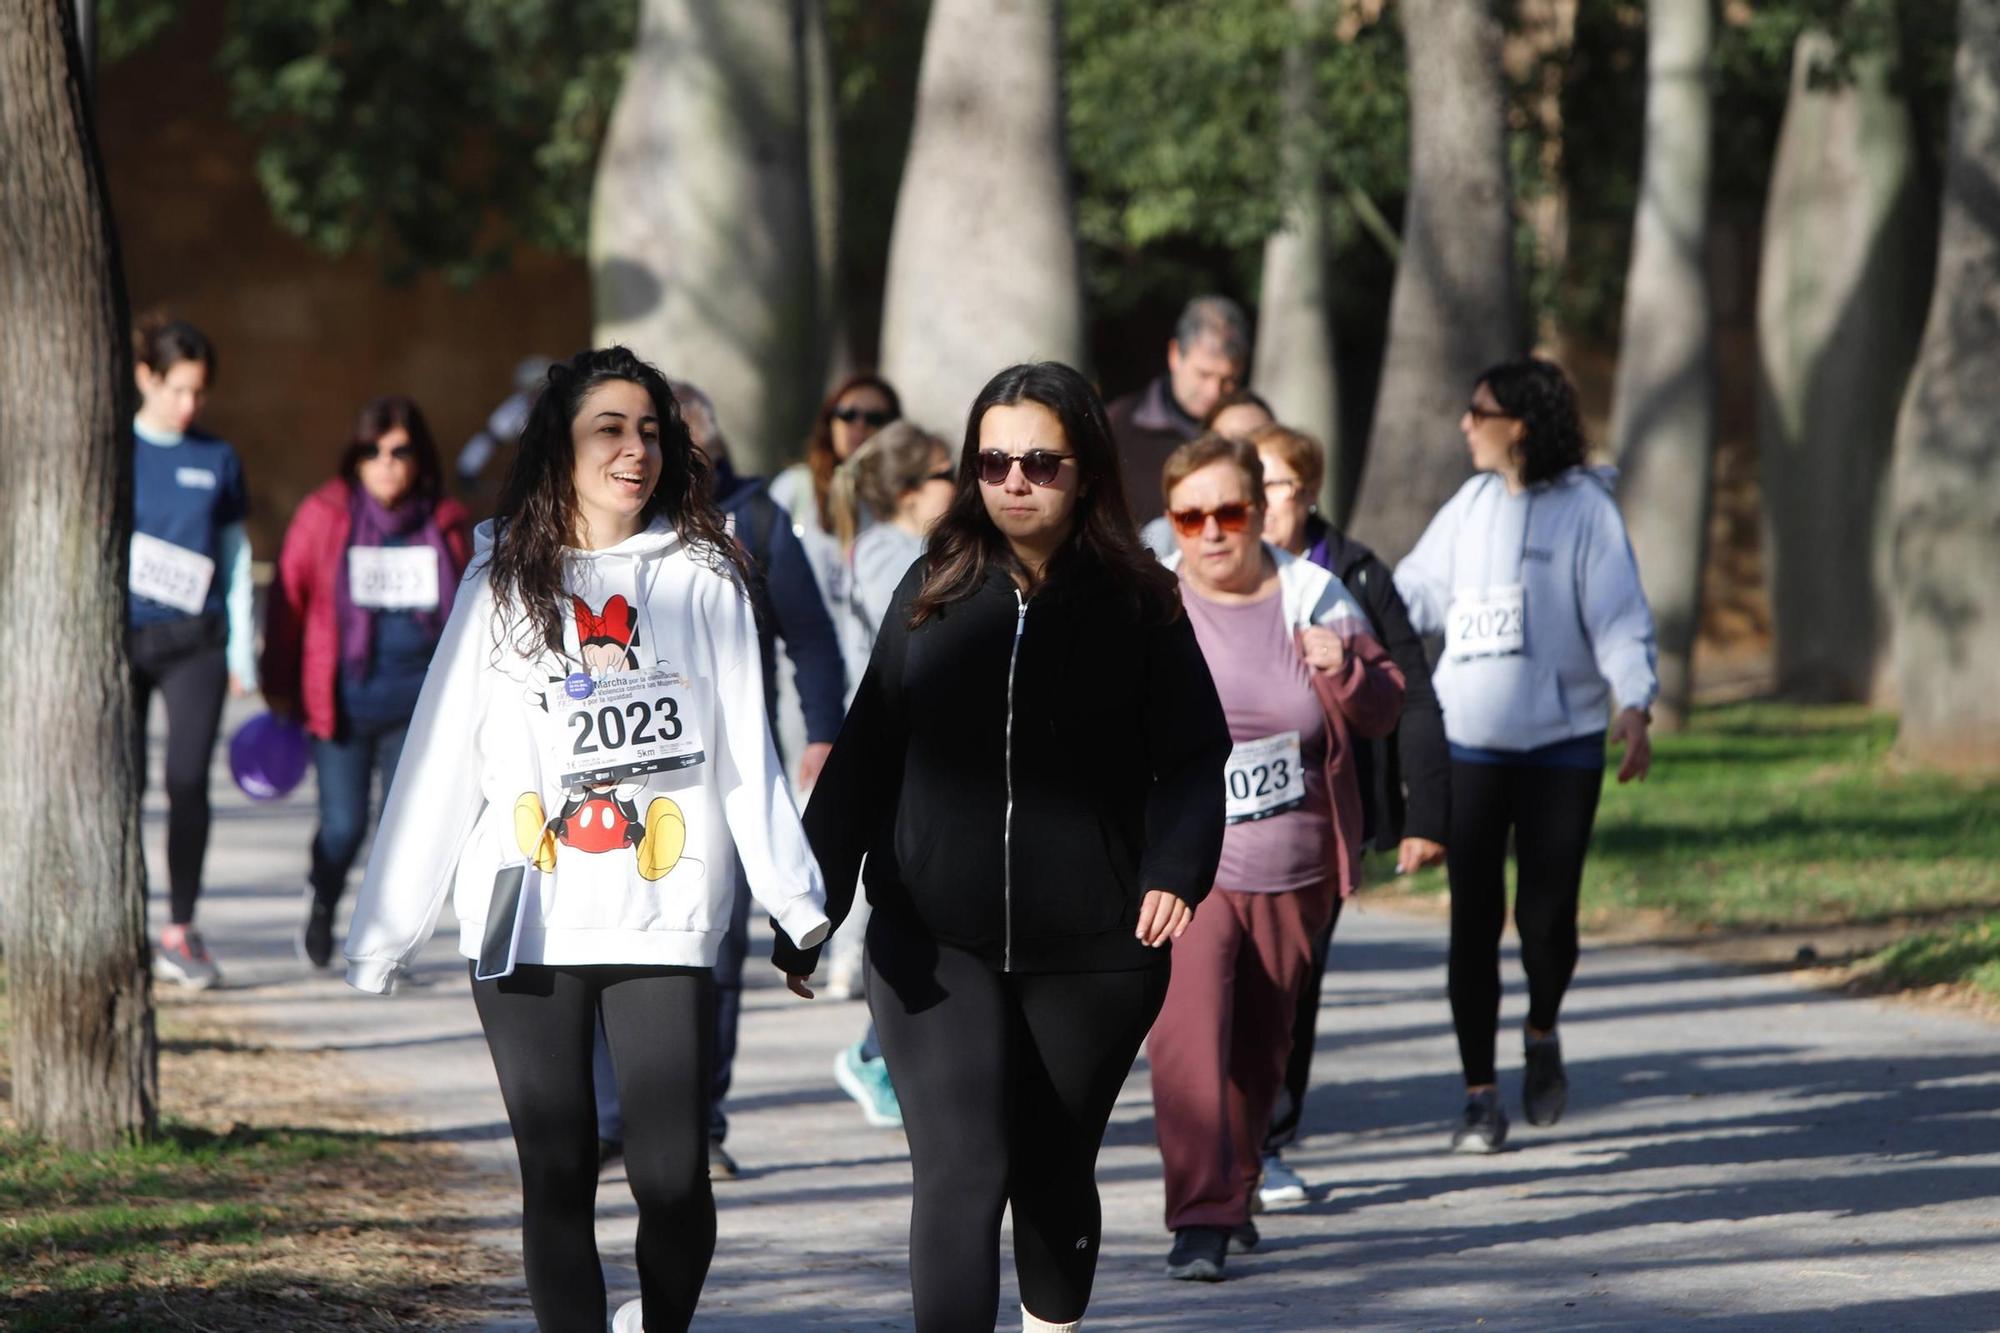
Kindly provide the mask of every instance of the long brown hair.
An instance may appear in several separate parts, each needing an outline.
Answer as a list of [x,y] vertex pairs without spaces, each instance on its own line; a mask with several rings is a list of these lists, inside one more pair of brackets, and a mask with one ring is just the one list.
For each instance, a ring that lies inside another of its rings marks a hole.
[[831,534],[834,530],[835,520],[830,502],[830,493],[834,474],[841,461],[835,452],[832,436],[833,415],[842,398],[857,388],[872,387],[888,400],[891,421],[902,418],[900,397],[887,381],[870,370],[852,374],[838,384],[822,403],[806,445],[806,461],[812,477],[816,510],[821,529]]
[[660,421],[662,476],[639,516],[642,528],[663,515],[672,523],[693,557],[747,590],[753,586],[749,567],[711,498],[711,465],[692,443],[671,388],[659,370],[622,346],[582,352],[549,368],[547,383],[530,412],[496,512],[496,537],[490,557],[490,580],[497,608],[496,643],[530,657],[542,647],[559,656],[563,651],[564,572],[575,537],[576,510],[572,424],[590,390],[609,381],[630,381],[647,390]]
[[930,534],[925,576],[912,608],[909,624],[913,630],[946,606],[971,595],[983,584],[990,566],[997,566],[1023,584],[1034,581],[988,514],[978,478],[979,430],[988,409],[1030,401],[1056,414],[1079,469],[1080,485],[1070,533],[1048,564],[1045,582],[1056,583],[1085,567],[1101,571],[1132,603],[1140,619],[1151,624],[1171,621],[1180,611],[1177,582],[1139,541],[1125,501],[1117,453],[1103,405],[1088,381],[1072,367],[1054,362],[1016,364],[996,374],[978,394],[969,412],[954,501]]

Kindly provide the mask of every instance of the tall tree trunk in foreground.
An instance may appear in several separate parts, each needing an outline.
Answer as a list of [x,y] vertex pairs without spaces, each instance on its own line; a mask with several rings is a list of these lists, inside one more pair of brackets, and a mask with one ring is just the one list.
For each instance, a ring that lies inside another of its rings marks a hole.
[[738,467],[746,473],[773,470],[797,456],[822,393],[823,334],[808,154],[804,0],[642,0],[639,36],[602,151],[592,206],[591,245],[597,342],[625,342],[674,377],[696,382],[712,396]]
[[909,417],[955,439],[974,396],[993,372],[1027,358],[1057,360],[1087,370],[1082,290],[1062,109],[1059,5],[1053,0],[934,0],[920,70],[916,116],[892,228],[883,318],[882,369],[899,390]]
[[1292,8],[1308,40],[1291,44],[1285,53],[1282,140],[1287,205],[1281,225],[1265,242],[1252,387],[1272,405],[1280,421],[1315,436],[1326,447],[1326,467],[1319,501],[1323,514],[1340,517],[1346,497],[1340,494],[1342,468],[1333,322],[1326,180],[1316,164],[1316,84],[1313,67],[1325,6],[1318,0],[1293,0]]
[[1522,351],[1521,314],[1516,295],[1505,101],[1500,68],[1500,26],[1487,0],[1403,0],[1401,7],[1408,51],[1412,157],[1401,254],[1392,295],[1387,348],[1371,434],[1351,528],[1390,563],[1406,554],[1435,513],[1469,475],[1469,458],[1455,425],[1481,371]]
[[1659,635],[1660,721],[1670,727],[1684,722],[1692,692],[1691,658],[1700,617],[1716,428],[1716,389],[1713,315],[1706,264],[1712,148],[1708,71],[1713,35],[1709,0],[1649,0],[1645,157],[1628,280],[1614,404],[1613,447],[1621,468],[1620,502]]
[[1923,191],[1910,106],[1891,86],[1887,54],[1857,56],[1852,84],[1828,87],[1820,77],[1835,55],[1835,40],[1815,30],[1800,39],[1766,208],[1758,298],[1760,381],[1758,440],[1778,689],[1791,696],[1819,700],[1865,700],[1875,695],[1885,669],[1889,623],[1883,584],[1887,478],[1899,409],[1922,332],[1936,220]]
[[1914,761],[1938,765],[1989,768],[2000,766],[2000,692],[1994,689],[1995,663],[2000,661],[2000,412],[2000,190],[1993,165],[2000,160],[2000,9],[1986,0],[1962,0],[1935,289],[1917,365],[1898,428],[1893,476],[1890,544],[1895,632],[1894,662],[1902,710],[1898,749]]
[[26,1131],[84,1151],[105,1149],[150,1133],[156,1121],[157,1072],[137,798],[140,782],[124,624],[131,476],[131,368],[122,280],[70,6],[58,0],[0,0],[0,321],[0,664],[0,735],[7,737],[0,800],[8,824],[4,904],[15,1118]]

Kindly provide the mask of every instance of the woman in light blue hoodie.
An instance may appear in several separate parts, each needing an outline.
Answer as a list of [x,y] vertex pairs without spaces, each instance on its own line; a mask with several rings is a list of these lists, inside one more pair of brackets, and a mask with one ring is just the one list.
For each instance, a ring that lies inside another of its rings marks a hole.
[[1434,679],[1452,759],[1452,809],[1447,864],[1452,893],[1449,991],[1468,1097],[1451,1145],[1456,1152],[1495,1152],[1508,1132],[1497,1094],[1494,1054],[1501,988],[1497,955],[1505,916],[1504,862],[1511,833],[1517,868],[1515,915],[1531,999],[1525,1027],[1524,1113],[1531,1125],[1554,1125],[1566,1107],[1567,1083],[1556,1030],[1558,1010],[1576,966],[1578,890],[1602,781],[1607,737],[1625,747],[1618,780],[1644,779],[1650,765],[1649,710],[1657,690],[1653,623],[1607,473],[1586,468],[1573,388],[1555,364],[1532,358],[1496,366],[1480,378],[1460,422],[1477,474],[1441,509],[1394,577],[1418,631],[1445,639]]

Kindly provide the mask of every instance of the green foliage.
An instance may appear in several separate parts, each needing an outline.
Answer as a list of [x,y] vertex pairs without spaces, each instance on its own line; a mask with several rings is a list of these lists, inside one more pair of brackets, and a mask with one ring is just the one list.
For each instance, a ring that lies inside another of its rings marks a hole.
[[182,16],[185,0],[96,0],[98,43],[98,58],[101,64],[111,64],[141,50],[161,35]]
[[235,0],[220,56],[235,117],[258,141],[257,173],[274,214],[283,225],[331,255],[360,250],[378,254],[393,277],[433,268],[462,283],[501,264],[518,242],[577,253],[586,241],[588,202],[596,155],[635,33],[636,0],[391,0]]
[[1306,184],[1286,178],[1279,150],[1285,50],[1308,42],[1313,50],[1321,119],[1305,147],[1332,190],[1336,248],[1378,243],[1363,238],[1355,203],[1395,216],[1407,176],[1407,117],[1401,34],[1391,15],[1342,37],[1334,29],[1340,6],[1327,5],[1321,31],[1309,31],[1284,0],[1243,0],[1225,5],[1195,0],[1071,0],[1065,12],[1066,95],[1072,165],[1079,182],[1079,230],[1088,250],[1099,252],[1090,266],[1099,298],[1117,309],[1141,294],[1119,285],[1132,277],[1132,261],[1148,251],[1190,245],[1241,254],[1246,287],[1259,249],[1280,218],[1288,191]]

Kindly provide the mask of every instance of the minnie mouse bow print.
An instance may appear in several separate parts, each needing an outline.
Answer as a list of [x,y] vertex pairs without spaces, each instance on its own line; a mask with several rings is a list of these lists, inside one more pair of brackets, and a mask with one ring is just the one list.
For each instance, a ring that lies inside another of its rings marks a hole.
[[577,627],[580,655],[585,666],[594,674],[636,669],[637,661],[631,650],[636,637],[637,613],[622,595],[614,595],[606,601],[601,612],[595,612],[580,598],[572,594],[573,613]]

